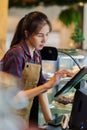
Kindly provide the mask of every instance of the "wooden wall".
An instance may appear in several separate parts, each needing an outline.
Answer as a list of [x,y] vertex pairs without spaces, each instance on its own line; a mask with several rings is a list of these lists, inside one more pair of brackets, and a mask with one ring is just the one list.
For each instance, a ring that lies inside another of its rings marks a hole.
[[6,39],[7,27],[7,23],[8,9],[8,0],[1,0],[0,3],[0,60],[4,54],[6,50]]

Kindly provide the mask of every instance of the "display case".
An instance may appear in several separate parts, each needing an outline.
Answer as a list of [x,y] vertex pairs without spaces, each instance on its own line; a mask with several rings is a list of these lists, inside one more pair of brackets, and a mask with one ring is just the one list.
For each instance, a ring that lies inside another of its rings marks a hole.
[[[60,69],[65,69],[75,71],[73,72],[79,71],[80,68],[78,67],[81,67],[85,65],[86,67],[87,63],[87,52],[80,50],[65,50],[67,49],[63,50],[62,48],[62,50],[58,52],[58,57],[56,62],[55,63],[51,61],[50,62],[48,61],[42,61],[42,65],[43,71],[44,76],[49,80],[52,75],[53,77],[54,72]],[[49,106],[51,110],[53,118],[54,118],[55,114],[61,114],[70,113],[72,108],[72,103],[66,104],[58,103],[57,100],[55,100],[54,96],[56,92],[62,88],[71,78],[72,77],[63,77],[58,85],[51,89],[47,91],[49,102]],[[45,123],[43,116],[41,112],[41,109],[39,109],[39,125],[41,125]],[[66,95],[69,97],[73,97],[75,92],[75,90],[73,87],[71,90],[67,90]],[[61,52],[65,52],[69,54],[69,55],[63,53]],[[75,60],[75,61],[71,58],[72,56]]]

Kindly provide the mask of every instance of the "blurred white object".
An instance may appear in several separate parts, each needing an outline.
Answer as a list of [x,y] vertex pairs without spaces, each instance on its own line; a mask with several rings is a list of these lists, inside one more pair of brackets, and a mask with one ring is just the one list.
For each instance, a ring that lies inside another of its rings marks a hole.
[[70,114],[64,114],[63,118],[62,119],[62,124],[61,125],[63,129],[69,128],[68,124],[69,122]]
[[15,113],[17,109],[20,109],[26,107],[27,103],[27,99],[25,95],[24,94],[20,94],[22,95],[16,97],[16,96],[21,90],[22,85],[20,80],[17,78],[11,75],[4,72],[1,72],[0,70],[0,130],[27,130],[27,126],[26,122],[22,119],[23,118]]
[[16,115],[12,115],[9,113],[6,114],[8,115],[4,114],[6,115],[2,114],[2,117],[0,113],[0,130],[27,130],[27,126],[25,121],[20,117]]

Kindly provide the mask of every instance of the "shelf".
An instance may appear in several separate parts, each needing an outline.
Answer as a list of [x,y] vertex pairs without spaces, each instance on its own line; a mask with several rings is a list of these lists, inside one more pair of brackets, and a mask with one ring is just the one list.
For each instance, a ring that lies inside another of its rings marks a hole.
[[[84,59],[84,55],[70,55],[75,59]],[[59,55],[59,58],[64,59],[71,59],[71,57],[63,55]]]
[[59,104],[56,102],[54,100],[50,106],[51,111],[53,115],[56,114],[61,114],[70,113],[72,108],[72,105],[71,104],[67,105]]

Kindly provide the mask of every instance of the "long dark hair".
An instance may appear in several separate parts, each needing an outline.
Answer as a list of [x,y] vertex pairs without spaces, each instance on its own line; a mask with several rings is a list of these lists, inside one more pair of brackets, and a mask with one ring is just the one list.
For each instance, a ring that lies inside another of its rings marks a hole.
[[18,24],[14,35],[12,40],[11,44],[10,48],[11,47],[19,43],[22,39],[26,39],[25,32],[25,30],[27,30],[29,35],[28,37],[29,37],[35,32],[36,33],[41,30],[42,27],[46,24],[48,24],[49,28],[49,33],[52,29],[52,27],[50,21],[49,21],[47,16],[43,13],[41,12],[36,11],[29,13],[24,17],[20,20]]

